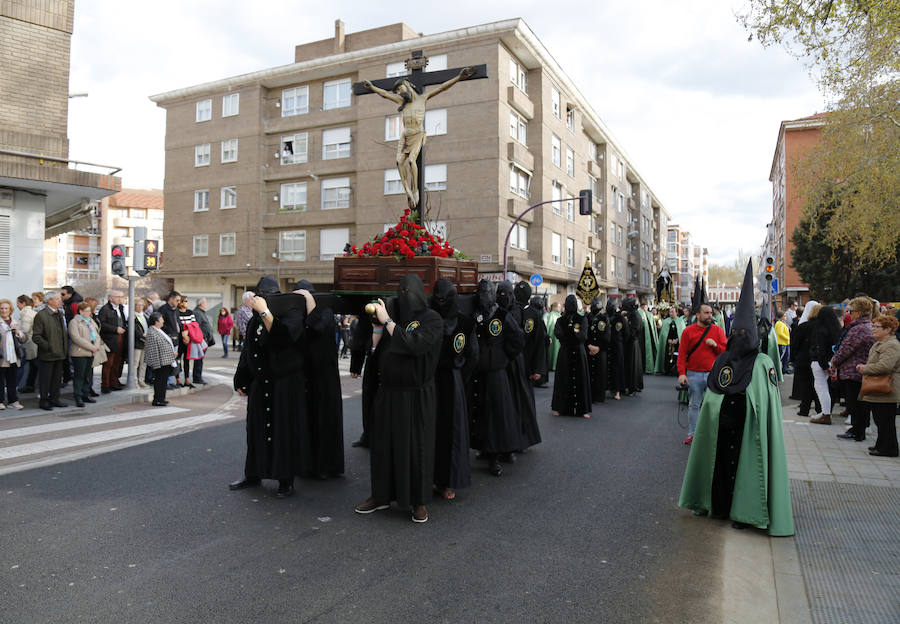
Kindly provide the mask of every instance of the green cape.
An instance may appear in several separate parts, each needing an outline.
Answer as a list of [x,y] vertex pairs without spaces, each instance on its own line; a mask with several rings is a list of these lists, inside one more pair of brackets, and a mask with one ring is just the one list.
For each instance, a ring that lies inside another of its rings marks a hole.
[[556,321],[562,316],[558,311],[552,310],[546,315],[545,324],[550,342],[547,353],[548,359],[548,370],[555,372],[557,356],[560,347],[559,340],[555,337],[554,332]]
[[[665,367],[665,357],[666,347],[670,326],[673,320],[671,317],[667,317],[663,319],[659,334],[659,345],[657,351],[657,356],[655,362],[655,372],[658,374],[666,374]],[[680,342],[681,335],[685,328],[684,317],[677,317],[674,319],[676,326],[677,336]]]
[[[789,536],[794,534],[794,527],[784,441],[780,395],[777,384],[773,381],[776,368],[767,354],[758,354],[753,369],[751,382],[746,390],[746,416],[732,503],[729,517],[734,521],[745,523],[767,531],[771,536]],[[682,485],[679,506],[698,512],[710,511],[712,482],[716,455],[719,415],[724,395],[708,390],[703,397],[702,405]]]
[[783,375],[777,342],[777,335],[773,326],[770,330],[768,340],[767,354],[775,365],[776,375],[778,383],[783,383]]
[[713,322],[717,325],[725,332],[724,315],[721,311],[718,313],[713,315]]
[[643,320],[644,346],[645,351],[644,356],[644,370],[645,374],[653,374],[655,369],[656,354],[659,349],[659,339],[656,327],[656,322],[652,314],[640,308],[638,310],[641,315]]

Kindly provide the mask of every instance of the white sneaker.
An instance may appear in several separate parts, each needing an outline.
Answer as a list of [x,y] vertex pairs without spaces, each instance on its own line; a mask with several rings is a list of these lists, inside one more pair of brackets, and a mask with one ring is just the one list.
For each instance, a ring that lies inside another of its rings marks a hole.
[[6,406],[4,404],[0,403],[0,410],[5,410],[6,408]]
[[852,425],[852,419],[849,415],[845,420],[845,425]]
[[13,408],[17,410],[21,410],[25,407],[18,401],[15,402],[8,405],[10,406],[7,407]]

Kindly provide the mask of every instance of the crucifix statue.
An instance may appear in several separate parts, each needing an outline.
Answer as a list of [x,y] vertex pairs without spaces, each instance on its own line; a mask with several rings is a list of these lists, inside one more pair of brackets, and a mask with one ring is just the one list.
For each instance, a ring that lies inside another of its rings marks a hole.
[[[353,85],[354,94],[359,95],[374,93],[398,104],[404,126],[403,133],[398,144],[396,162],[410,209],[418,211],[420,222],[422,218],[422,201],[424,194],[424,147],[426,138],[425,123],[426,102],[431,98],[448,89],[460,81],[487,77],[486,65],[429,72],[423,71],[429,61],[422,51],[414,51],[411,58],[406,61],[406,67],[409,72],[407,76],[359,82]],[[429,85],[439,85],[434,89],[426,93],[424,88]]]

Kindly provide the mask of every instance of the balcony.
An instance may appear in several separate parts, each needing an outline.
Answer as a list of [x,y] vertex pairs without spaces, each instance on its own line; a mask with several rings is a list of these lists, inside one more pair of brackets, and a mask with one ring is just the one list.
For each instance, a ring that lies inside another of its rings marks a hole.
[[523,93],[517,86],[510,85],[507,90],[507,100],[510,105],[524,117],[529,121],[534,118],[534,106],[527,94]]
[[509,141],[507,144],[507,159],[525,168],[531,173],[534,169],[534,157],[527,147],[516,141]]

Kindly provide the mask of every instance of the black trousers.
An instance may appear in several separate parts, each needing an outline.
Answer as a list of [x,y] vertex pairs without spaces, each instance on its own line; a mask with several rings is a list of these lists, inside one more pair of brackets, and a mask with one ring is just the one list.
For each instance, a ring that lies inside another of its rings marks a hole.
[[192,378],[193,382],[198,382],[202,381],[203,358],[198,360],[193,360],[193,371]]
[[[16,382],[18,368],[17,364],[12,364],[6,368],[0,368],[0,402],[4,402],[10,404],[18,401]],[[5,394],[3,391],[5,385]],[[4,399],[4,393],[5,395],[5,402]]]
[[160,402],[165,400],[167,385],[167,381],[172,372],[172,365],[168,365],[153,369],[153,374],[154,402]]
[[814,404],[817,415],[821,410],[821,406],[817,395],[814,389],[814,380],[810,364],[802,365],[795,365],[794,380],[796,389],[799,394],[795,397],[800,401],[799,412],[804,415],[808,415],[811,405]]
[[41,361],[39,373],[40,400],[41,404],[55,403],[59,402],[59,398],[63,367],[66,361],[64,360],[53,360],[51,361]]
[[878,430],[877,440],[875,444],[875,450],[891,456],[897,457],[900,452],[898,445],[895,417],[897,405],[896,403],[875,403],[865,402],[872,412],[872,416]]
[[869,412],[869,404],[858,400],[858,396],[861,388],[861,381],[847,380],[841,380],[841,383],[846,405],[851,417],[851,427],[848,433],[852,433],[857,437],[864,437],[866,428],[870,425]]
[[88,398],[92,381],[93,369],[93,356],[84,356],[82,357],[71,357],[74,369],[73,380],[73,393],[76,400],[82,400]]

